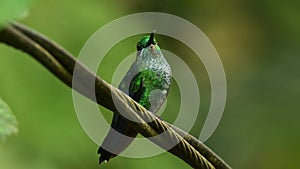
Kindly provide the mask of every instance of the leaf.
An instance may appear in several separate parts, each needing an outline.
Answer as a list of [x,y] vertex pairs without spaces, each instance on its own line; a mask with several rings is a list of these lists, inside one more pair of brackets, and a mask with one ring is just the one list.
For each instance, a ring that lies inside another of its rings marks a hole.
[[16,134],[18,131],[18,126],[17,128],[18,123],[15,116],[14,115],[11,111],[11,110],[5,102],[0,98],[0,139],[4,140],[7,136],[14,134]]
[[7,22],[11,20],[21,18],[27,15],[28,11],[27,5],[28,6],[30,0],[0,0],[0,28]]

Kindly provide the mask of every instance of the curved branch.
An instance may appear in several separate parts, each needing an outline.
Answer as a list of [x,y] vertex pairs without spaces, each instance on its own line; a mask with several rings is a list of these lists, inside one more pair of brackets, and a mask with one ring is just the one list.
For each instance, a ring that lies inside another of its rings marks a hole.
[[[78,80],[80,80],[80,85],[75,90],[92,100],[105,107],[115,112],[117,110],[114,105],[116,99],[122,110],[118,109],[127,115],[131,118],[136,119],[139,123],[128,121],[136,131],[140,132],[143,136],[155,138],[153,139],[149,139],[164,149],[165,147],[164,142],[172,142],[176,141],[177,145],[168,151],[184,160],[193,167],[198,168],[215,168],[228,169],[231,167],[227,164],[219,157],[201,142],[192,136],[178,128],[160,120],[126,95],[103,80],[90,71],[81,64],[70,54],[53,42],[36,32],[17,23],[14,23],[0,31],[0,41],[23,51],[34,57],[36,59],[62,81],[69,86],[72,87],[72,76],[75,65],[80,69],[81,75]],[[96,100],[89,94],[88,85],[83,82],[89,78],[94,78],[96,81]],[[165,132],[164,138],[152,137],[163,132]],[[145,121],[153,121],[148,124]],[[112,101],[112,97],[117,98]]]
[[221,158],[208,147],[202,142],[186,132],[175,126],[166,122],[165,123],[167,124],[181,136],[192,146],[198,151],[210,162],[217,168],[220,169],[230,169],[231,167]]

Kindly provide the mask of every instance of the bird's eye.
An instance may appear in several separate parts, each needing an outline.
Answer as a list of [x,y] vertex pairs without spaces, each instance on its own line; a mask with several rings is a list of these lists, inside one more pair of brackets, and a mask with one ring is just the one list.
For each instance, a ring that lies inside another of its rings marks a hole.
[[140,43],[137,44],[137,49],[138,51],[142,50],[143,47],[142,47]]

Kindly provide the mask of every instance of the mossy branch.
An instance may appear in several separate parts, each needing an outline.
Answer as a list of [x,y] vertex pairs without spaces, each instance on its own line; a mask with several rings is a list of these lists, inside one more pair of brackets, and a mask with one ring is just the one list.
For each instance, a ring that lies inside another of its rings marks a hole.
[[[136,131],[148,138],[153,138],[149,140],[163,148],[167,146],[163,143],[175,142],[179,144],[168,150],[166,150],[175,155],[183,160],[191,166],[195,168],[210,169],[216,168],[221,169],[230,169],[231,167],[227,164],[211,150],[201,142],[189,134],[182,130],[163,121],[156,117],[125,94],[102,79],[94,73],[88,70],[85,66],[80,63],[69,53],[52,41],[31,29],[17,23],[12,23],[1,29],[0,32],[0,41],[8,45],[27,53],[38,61],[65,84],[72,88],[72,79],[77,81],[80,85],[74,85],[73,89],[95,102],[117,113],[120,111],[130,118],[135,119],[137,122],[128,121]],[[95,79],[95,86],[96,100],[93,96],[90,91],[91,84],[86,84],[87,79]],[[79,75],[73,77],[73,73],[75,65],[80,73]],[[152,137],[164,132],[166,133],[161,137]],[[115,104],[118,104],[118,109],[116,109]],[[145,121],[151,121],[150,123],[146,123]]]

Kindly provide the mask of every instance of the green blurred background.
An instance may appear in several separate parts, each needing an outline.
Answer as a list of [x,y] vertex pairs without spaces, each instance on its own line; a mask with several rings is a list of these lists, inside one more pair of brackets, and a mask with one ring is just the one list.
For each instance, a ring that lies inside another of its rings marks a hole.
[[[300,125],[299,121],[300,81],[299,59],[300,49],[300,21],[299,2],[293,1],[250,0],[210,1],[195,1],[162,0],[158,2],[133,0],[123,1],[98,1],[94,0],[80,1],[69,0],[59,1],[34,0],[27,3],[27,17],[18,20],[54,40],[76,56],[85,42],[97,29],[113,20],[128,14],[149,11],[165,12],[179,16],[195,24],[209,37],[219,54],[224,66],[227,78],[228,92],[226,108],[222,120],[213,136],[205,143],[209,146],[234,168],[268,168],[279,169],[283,168],[294,169],[299,168],[300,162],[296,162],[300,156],[299,135]],[[4,142],[0,142],[0,169],[49,169],[136,168],[190,168],[186,164],[169,153],[165,153],[155,157],[140,159],[132,159],[121,157],[114,158],[109,164],[98,165],[97,147],[84,132],[78,121],[73,107],[71,90],[57,79],[38,63],[26,54],[1,44],[0,49],[0,95],[11,107],[19,122],[19,133],[15,136],[8,137]],[[200,113],[196,124],[191,133],[198,136],[209,106],[210,92],[208,77],[200,61],[194,60],[193,53],[181,43],[168,37],[158,36],[160,46],[177,54],[191,66],[197,78],[200,87],[201,99]],[[135,36],[118,44],[108,55],[112,59],[103,64],[98,74],[110,82],[113,69],[121,59],[134,51],[136,42],[141,36]],[[175,84],[172,89],[167,109],[171,112],[178,109],[178,91]],[[23,9],[21,1],[15,1],[15,5],[9,6],[19,14]],[[163,118],[168,121],[173,121],[176,115],[163,114]],[[111,117],[111,113],[106,112],[107,119]],[[1,15],[10,13],[2,10]]]

